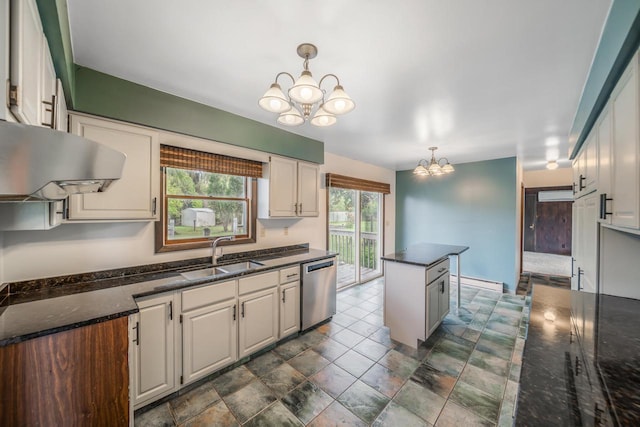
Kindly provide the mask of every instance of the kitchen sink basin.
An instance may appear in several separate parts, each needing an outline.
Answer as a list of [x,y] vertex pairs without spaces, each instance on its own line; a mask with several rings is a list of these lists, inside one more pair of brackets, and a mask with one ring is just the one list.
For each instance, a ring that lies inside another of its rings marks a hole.
[[181,273],[183,277],[189,280],[215,276],[224,274],[237,273],[254,269],[263,265],[260,263],[252,261],[243,262],[225,265],[187,272]]

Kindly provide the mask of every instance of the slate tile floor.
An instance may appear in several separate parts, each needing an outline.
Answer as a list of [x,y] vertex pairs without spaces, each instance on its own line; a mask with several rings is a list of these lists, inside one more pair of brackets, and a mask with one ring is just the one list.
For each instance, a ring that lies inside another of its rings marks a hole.
[[334,426],[338,425],[351,426],[511,426],[518,389],[522,355],[528,322],[530,297],[509,295],[463,286],[461,294],[462,307],[457,314],[454,306],[455,296],[452,289],[451,312],[431,338],[417,349],[392,341],[387,328],[383,326],[383,279],[378,279],[338,293],[338,314],[329,322],[312,331],[280,345],[254,359],[207,382],[192,390],[135,417],[135,426]]

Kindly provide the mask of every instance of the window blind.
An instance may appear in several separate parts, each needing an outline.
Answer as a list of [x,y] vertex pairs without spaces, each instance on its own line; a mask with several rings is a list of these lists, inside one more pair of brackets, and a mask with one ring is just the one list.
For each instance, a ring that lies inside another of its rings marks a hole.
[[160,156],[160,166],[203,171],[215,173],[244,176],[254,178],[262,178],[262,164],[261,162],[205,152],[184,148],[165,145],[161,145]]
[[349,189],[372,192],[376,192],[384,194],[390,194],[390,184],[357,178],[331,173],[326,173],[326,186],[329,187]]

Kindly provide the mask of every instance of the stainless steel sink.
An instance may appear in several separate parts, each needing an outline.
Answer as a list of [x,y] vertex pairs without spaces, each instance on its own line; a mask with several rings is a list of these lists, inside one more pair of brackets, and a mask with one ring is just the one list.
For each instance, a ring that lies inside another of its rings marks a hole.
[[237,273],[254,269],[263,265],[264,264],[252,261],[243,262],[225,265],[181,273],[183,277],[189,280],[216,276],[224,274]]

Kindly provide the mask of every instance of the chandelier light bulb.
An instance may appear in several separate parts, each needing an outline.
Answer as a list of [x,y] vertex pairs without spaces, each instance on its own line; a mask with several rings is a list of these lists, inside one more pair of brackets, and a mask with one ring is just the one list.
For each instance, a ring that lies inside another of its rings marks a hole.
[[265,110],[270,112],[277,113],[281,113],[289,110],[290,106],[288,100],[277,83],[273,83],[267,91],[259,101],[259,106]]
[[352,99],[348,96],[341,85],[337,85],[334,90],[327,99],[324,105],[326,111],[332,114],[344,114],[349,112],[355,108],[355,104]]
[[310,123],[315,126],[324,127],[330,126],[336,123],[337,120],[335,116],[329,113],[321,106],[320,106],[314,115]]

